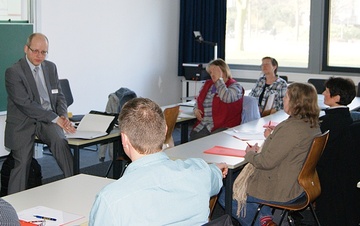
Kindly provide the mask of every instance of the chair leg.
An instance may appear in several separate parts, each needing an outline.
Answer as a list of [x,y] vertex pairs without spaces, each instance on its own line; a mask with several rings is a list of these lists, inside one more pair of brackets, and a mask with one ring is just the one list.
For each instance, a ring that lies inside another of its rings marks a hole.
[[281,218],[278,225],[281,226],[284,219],[287,214],[288,216],[288,211],[284,210],[282,210],[281,217]]
[[123,167],[122,168],[122,172],[121,170],[120,177],[119,177],[120,179],[123,175],[126,169],[130,163],[128,162],[127,161]]
[[309,203],[309,206],[313,216],[318,226],[322,226],[321,225],[316,214],[313,206],[312,203]]
[[107,178],[110,171],[113,165],[113,161],[112,161],[107,170],[105,177]]
[[[291,215],[289,211],[286,211],[288,223],[290,226],[295,226],[295,221],[293,217]],[[281,224],[282,223],[278,224],[281,225]],[[285,217],[285,212],[284,215]]]
[[264,205],[265,204],[259,204],[258,209],[257,207],[257,211],[253,219],[251,226],[254,226],[255,224],[255,222],[259,214],[261,209]]
[[[120,174],[120,177],[118,178],[122,177],[122,176],[125,171],[125,170],[129,164],[129,162],[127,162],[123,165],[122,170]],[[106,174],[105,178],[106,177],[107,179],[109,172],[110,174],[110,171],[113,165],[113,163],[112,161],[108,168]],[[123,159],[122,161],[124,161]]]

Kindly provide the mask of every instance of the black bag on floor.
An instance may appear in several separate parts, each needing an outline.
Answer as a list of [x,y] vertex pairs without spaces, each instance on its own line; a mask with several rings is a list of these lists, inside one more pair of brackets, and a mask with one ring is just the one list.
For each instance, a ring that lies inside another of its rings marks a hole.
[[[10,152],[5,161],[3,163],[1,171],[1,187],[0,196],[6,196],[8,193],[8,186],[10,175],[11,170],[14,168],[14,159]],[[27,189],[42,185],[42,178],[41,167],[40,165],[35,158],[34,159],[33,157],[30,165],[30,169],[27,187]]]

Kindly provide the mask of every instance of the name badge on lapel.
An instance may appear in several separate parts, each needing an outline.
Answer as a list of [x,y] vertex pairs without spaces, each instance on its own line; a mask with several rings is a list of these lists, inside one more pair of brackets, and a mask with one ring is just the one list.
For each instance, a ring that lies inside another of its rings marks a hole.
[[53,89],[51,90],[52,94],[58,94],[58,89]]

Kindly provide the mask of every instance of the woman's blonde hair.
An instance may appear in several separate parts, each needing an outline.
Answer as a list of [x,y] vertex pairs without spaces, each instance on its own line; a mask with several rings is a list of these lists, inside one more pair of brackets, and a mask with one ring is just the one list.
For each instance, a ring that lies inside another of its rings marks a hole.
[[319,114],[320,110],[318,105],[317,96],[317,92],[315,88],[312,84],[306,83],[293,83],[288,86],[287,91],[289,99],[289,110],[292,117],[303,119],[305,121],[310,123],[311,127],[317,127],[319,124]]
[[230,79],[231,78],[232,78],[231,72],[229,67],[223,59],[219,58],[214,60],[213,60],[209,62],[206,68],[207,72],[209,72],[209,69],[211,65],[218,66],[219,66],[222,71],[226,76],[226,77]]

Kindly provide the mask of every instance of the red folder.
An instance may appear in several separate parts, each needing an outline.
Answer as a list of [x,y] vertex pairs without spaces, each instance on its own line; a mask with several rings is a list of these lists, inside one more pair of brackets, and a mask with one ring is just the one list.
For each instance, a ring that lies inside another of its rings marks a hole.
[[221,155],[230,156],[240,157],[244,157],[246,153],[245,150],[236,149],[219,146],[215,146],[205,151],[204,152],[204,153],[209,154]]

